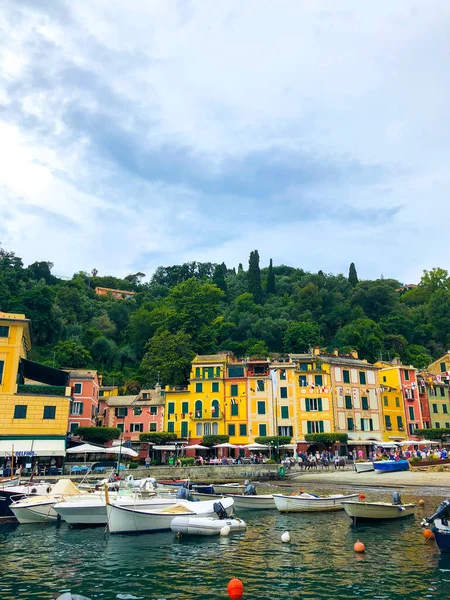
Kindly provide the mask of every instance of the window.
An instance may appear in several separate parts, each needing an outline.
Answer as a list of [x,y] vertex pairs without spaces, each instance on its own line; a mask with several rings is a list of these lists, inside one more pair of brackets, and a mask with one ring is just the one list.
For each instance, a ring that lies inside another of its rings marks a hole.
[[240,377],[244,377],[244,367],[233,366],[232,368],[231,365],[228,369],[228,376],[231,378]]
[[151,406],[150,409],[150,415],[152,416],[156,416],[158,412],[158,407],[156,406]]
[[201,372],[199,367],[196,367],[195,370],[195,376],[196,378],[200,378],[200,372]]
[[228,427],[228,435],[231,436],[235,436],[236,434],[236,426],[233,424],[229,424]]
[[280,380],[286,380],[286,371],[285,369],[281,369],[280,372],[280,377],[279,375]]
[[444,387],[440,387],[439,389],[440,391],[440,395],[441,397],[445,397],[445,389]]
[[157,430],[157,423],[153,422],[152,421],[149,425],[149,432],[156,432]]
[[211,435],[211,424],[209,423],[204,423],[204,436]]
[[350,383],[350,374],[349,370],[343,370],[343,382],[346,383]]
[[103,397],[104,396],[104,392],[105,391],[101,390],[99,392],[99,397]]
[[219,383],[217,382],[213,382],[212,385],[212,390],[213,394],[215,391],[216,393],[219,392]]
[[[415,424],[409,424],[408,429],[409,429],[409,433],[410,435],[414,435],[414,433],[416,426]],[[439,427],[438,425],[435,426]]]
[[[81,415],[83,412],[83,403],[81,402],[72,402],[71,405],[71,414],[74,415]],[[116,415],[115,415],[117,418],[117,411],[121,409],[115,409]]]
[[447,404],[443,404],[442,409],[443,407],[443,412],[444,414],[448,414],[448,408]]
[[0,338],[5,338],[9,337],[9,330],[10,330],[9,326],[0,326]]
[[365,410],[369,410],[369,405],[368,398],[364,396],[362,398],[362,409]]
[[135,407],[133,410],[133,415],[136,416],[140,416],[142,413],[142,408],[138,407]]
[[80,424],[75,422],[73,422],[69,424],[69,432],[72,433],[80,426]]
[[397,408],[401,407],[400,406],[400,399],[399,397],[395,397],[395,403]]
[[409,381],[410,377],[409,372],[408,370],[404,370],[404,377],[405,381]]
[[287,387],[280,387],[280,398],[284,398],[284,399],[288,397],[288,393]]
[[167,427],[168,433],[174,433],[174,425],[175,425],[173,421],[172,422],[168,422],[168,429]]
[[2,383],[3,379],[4,365],[4,361],[0,361],[0,384]]
[[403,421],[402,416],[397,416],[397,427],[399,430],[403,430],[404,426],[403,425]]
[[237,396],[238,394],[238,385],[236,384],[232,384],[230,387],[230,392],[231,396]]
[[301,371],[307,371],[308,369],[308,364],[306,363],[300,363],[299,367]]
[[433,409],[433,413],[437,414],[438,413],[438,409],[437,404],[433,404],[432,407]]
[[175,413],[175,403],[173,402],[169,402],[168,405],[168,415],[171,415]]
[[307,421],[307,432],[310,433],[323,433],[324,430],[323,421]]
[[359,371],[359,383],[362,385],[366,385],[366,373],[361,371],[360,373]]
[[264,392],[265,390],[265,381],[261,379],[259,380],[257,380],[257,384],[256,389],[257,392]]
[[188,437],[188,422],[186,421],[182,421],[181,424],[181,437],[186,438]]
[[440,365],[440,369],[441,373],[443,373],[447,371],[446,364],[445,362],[441,362]]
[[216,367],[216,377],[219,378],[221,377],[221,374],[220,367]]
[[259,424],[259,436],[266,436],[267,434],[267,428],[266,424]]
[[383,376],[383,382],[386,382],[386,376]]
[[305,401],[305,407],[306,411],[321,411],[323,410],[322,405],[322,398],[306,398]]
[[118,425],[117,423],[117,427],[121,432],[122,434],[124,430],[124,425],[123,423],[119,423]]
[[212,367],[205,367],[203,370],[203,377],[206,378],[206,375],[208,379],[212,379],[214,376],[214,368]]
[[389,415],[386,415],[385,418],[385,423],[386,429],[392,430],[391,417]]
[[246,436],[247,434],[247,425],[245,424],[240,424],[239,427],[239,435],[242,436]]
[[361,418],[361,431],[373,431],[373,420],[371,419],[365,419]]
[[289,417],[289,407],[287,406],[282,406],[281,409],[281,418],[286,419],[290,418]]
[[15,406],[14,415],[14,419],[25,419],[27,414],[27,405],[17,405]]
[[80,383],[75,383],[74,386],[74,391],[73,393],[78,395],[82,393],[82,384]]
[[450,423],[448,422],[446,422],[445,425],[446,428],[450,428]]
[[384,396],[383,399],[384,406],[388,407],[389,406],[388,397],[386,396]]
[[347,428],[349,431],[353,431],[354,429],[354,422],[353,418],[347,418]]
[[195,417],[198,418],[202,418],[202,402],[201,400],[197,400],[195,403]]
[[265,401],[258,401],[257,406],[257,410],[258,414],[266,414],[266,405]]
[[278,435],[281,436],[293,436],[293,427],[291,426],[279,426],[278,429]]
[[350,395],[346,395],[345,398],[345,408],[348,410],[353,408],[352,403],[352,399]]
[[195,392],[198,393],[202,393],[202,389],[203,385],[202,383],[196,383],[195,386]]
[[130,431],[131,433],[136,432],[143,432],[143,424],[141,423],[131,423],[130,426]]
[[319,386],[322,387],[323,385],[323,376],[321,375],[316,375],[315,374],[314,379],[315,386]]
[[197,423],[196,426],[196,437],[201,437],[202,435],[202,425],[201,423]]
[[216,399],[212,401],[211,409],[212,407],[212,417],[218,418],[219,416],[219,401]]
[[212,424],[212,435],[217,435],[218,433],[218,424],[219,423],[215,422],[213,423]]
[[56,406],[44,406],[43,419],[55,419],[56,415]]
[[412,406],[410,406],[408,407],[409,411],[409,419],[413,421],[415,418],[414,411],[414,407]]
[[299,386],[302,387],[307,387],[307,376],[305,375],[300,375],[299,378]]
[[232,403],[231,406],[231,416],[238,416],[239,414],[239,405],[236,403]]
[[182,411],[181,409],[182,414],[187,414],[189,411],[189,402],[187,401],[183,401],[182,404]]
[[147,392],[143,392],[142,394],[142,398],[144,399],[148,399],[149,398],[149,394]]

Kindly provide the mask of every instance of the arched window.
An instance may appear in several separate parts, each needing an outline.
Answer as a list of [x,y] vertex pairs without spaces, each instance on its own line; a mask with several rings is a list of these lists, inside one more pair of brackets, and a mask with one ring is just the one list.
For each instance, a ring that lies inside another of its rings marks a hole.
[[212,403],[212,417],[214,418],[218,418],[219,416],[219,401],[217,400],[213,400]]
[[212,435],[218,435],[218,424],[217,422],[213,422],[212,425]]
[[202,437],[202,423],[196,423],[196,437]]
[[195,403],[195,418],[202,418],[202,402],[201,400],[197,400]]
[[211,424],[209,423],[205,423],[204,426],[204,436],[211,435]]

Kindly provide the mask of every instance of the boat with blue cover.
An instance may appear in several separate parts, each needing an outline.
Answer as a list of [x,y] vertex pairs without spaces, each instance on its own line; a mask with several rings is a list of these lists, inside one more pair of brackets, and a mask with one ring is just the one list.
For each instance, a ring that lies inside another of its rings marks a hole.
[[409,464],[408,460],[397,460],[399,461],[391,460],[381,460],[379,461],[375,461],[373,464],[375,470],[381,472],[394,472],[405,471],[409,470]]

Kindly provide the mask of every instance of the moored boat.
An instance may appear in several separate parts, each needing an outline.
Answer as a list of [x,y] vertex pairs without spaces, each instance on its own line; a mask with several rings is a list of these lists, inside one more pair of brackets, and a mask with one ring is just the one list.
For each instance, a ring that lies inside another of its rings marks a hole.
[[243,520],[236,518],[231,518],[219,519],[211,517],[200,517],[178,516],[173,519],[170,526],[173,532],[194,535],[203,535],[207,536],[212,535],[219,535],[224,527],[227,526],[231,532],[242,531],[246,529],[247,525]]
[[47,494],[51,492],[52,486],[45,482],[37,483],[30,482],[23,485],[5,485],[5,487],[0,488],[0,521],[16,520],[14,514],[10,508],[11,503],[15,500],[25,497],[35,496]]
[[244,492],[246,485],[238,483],[230,483],[226,484],[213,484],[214,492],[217,494],[238,494]]
[[415,504],[402,504],[398,494],[394,494],[393,503],[381,502],[351,501],[343,501],[342,504],[345,511],[350,518],[355,522],[362,520],[369,521],[390,520],[408,517],[414,515],[415,508]]
[[366,461],[364,462],[355,462],[354,466],[357,473],[374,471],[374,463],[371,461]]
[[373,462],[374,469],[379,472],[396,472],[409,470],[409,464],[408,460],[397,460],[399,461],[391,460],[382,460]]
[[276,510],[276,505],[274,499],[273,494],[265,495],[255,495],[233,494],[226,496],[234,499],[234,505],[237,510],[270,510],[268,509]]
[[342,501],[356,499],[358,494],[345,495],[341,494],[326,496],[319,496],[306,493],[302,493],[297,495],[287,496],[279,494],[272,495],[277,508],[281,512],[304,512],[327,511],[343,510]]
[[450,553],[450,526],[449,522],[450,518],[450,500],[444,500],[439,506],[435,513],[430,517],[423,519],[422,526],[434,525],[432,528],[436,543],[441,553]]

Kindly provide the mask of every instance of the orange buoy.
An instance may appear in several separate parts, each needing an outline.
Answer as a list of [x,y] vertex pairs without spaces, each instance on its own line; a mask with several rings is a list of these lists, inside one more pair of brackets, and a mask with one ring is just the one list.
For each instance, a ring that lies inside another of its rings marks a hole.
[[359,496],[360,500],[364,500],[366,497],[364,493],[361,493]]
[[358,540],[357,541],[354,545],[354,551],[358,553],[364,553],[365,551],[365,547],[363,543]]
[[429,529],[424,529],[423,532],[424,537],[428,540],[430,540],[434,538],[434,533]]
[[420,506],[424,506],[425,504],[424,500],[422,499],[421,498],[418,502],[418,503]]
[[232,578],[229,582],[227,588],[228,593],[231,600],[241,600],[243,596],[244,591],[244,587],[242,581],[236,578]]

